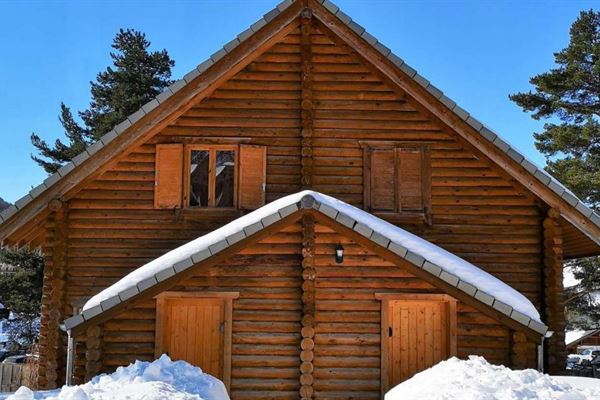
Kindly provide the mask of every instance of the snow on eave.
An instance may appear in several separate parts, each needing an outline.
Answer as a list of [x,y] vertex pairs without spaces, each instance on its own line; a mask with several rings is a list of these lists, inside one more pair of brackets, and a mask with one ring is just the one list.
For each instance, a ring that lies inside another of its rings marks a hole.
[[578,330],[566,331],[565,334],[565,342],[566,346],[570,346],[576,342],[581,340],[600,331],[600,329],[593,329],[591,330]]
[[526,297],[497,278],[455,255],[423,239],[366,212],[332,197],[313,191],[303,191],[279,199],[235,220],[220,228],[171,251],[135,270],[111,286],[94,296],[84,305],[82,313],[66,320],[65,327],[70,329],[101,314],[163,281],[224,250],[235,243],[258,232],[268,226],[300,209],[313,209],[364,236],[413,264],[527,327],[541,334],[547,332],[547,327],[541,321],[539,313]]

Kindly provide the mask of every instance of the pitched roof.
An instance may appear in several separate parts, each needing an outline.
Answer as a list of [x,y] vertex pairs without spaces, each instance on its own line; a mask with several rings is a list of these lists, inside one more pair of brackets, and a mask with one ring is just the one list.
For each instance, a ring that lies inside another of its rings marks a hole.
[[482,303],[496,310],[522,325],[542,334],[548,329],[541,321],[538,311],[526,297],[497,278],[455,255],[423,239],[362,210],[329,196],[313,191],[304,191],[278,199],[222,227],[169,252],[137,269],[93,297],[84,305],[82,313],[65,320],[66,329],[71,329],[150,289],[154,286],[216,255],[236,243],[259,232],[279,220],[299,210],[312,209],[365,237],[377,245],[389,250],[415,266],[440,279]]
[[[588,207],[569,190],[544,170],[537,166],[504,140],[499,135],[472,116],[422,76],[384,45],[329,0],[310,0],[322,5],[326,10],[369,44],[415,82],[467,124],[480,134],[480,137],[504,153],[525,170],[538,182],[548,188],[578,213],[584,217],[583,222],[579,219],[563,215],[567,220],[598,245],[600,245],[600,216]],[[167,101],[176,93],[191,83],[243,43],[247,41],[268,24],[294,5],[297,7],[296,14],[300,13],[299,0],[285,0],[214,54],[169,87],[162,93],[135,112],[96,142],[32,190],[13,205],[0,213],[0,231],[4,222],[9,222],[17,214],[47,190],[61,181],[106,146],[127,131],[144,117]],[[44,209],[41,204],[29,216],[38,214]],[[86,176],[90,175],[95,171],[90,171]],[[592,227],[591,233],[588,225]],[[11,230],[17,230],[18,226]]]
[[570,346],[590,336],[600,332],[600,329],[593,329],[591,330],[574,330],[565,332],[565,342],[566,346]]

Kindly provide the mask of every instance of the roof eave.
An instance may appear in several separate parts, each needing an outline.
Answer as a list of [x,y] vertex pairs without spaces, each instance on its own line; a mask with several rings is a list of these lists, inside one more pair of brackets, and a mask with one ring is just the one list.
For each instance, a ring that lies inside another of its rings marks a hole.
[[99,323],[100,319],[116,312],[130,302],[141,297],[146,293],[145,298],[149,296],[147,292],[154,295],[181,280],[200,264],[211,265],[215,263],[214,257],[234,254],[250,243],[254,243],[270,232],[265,233],[267,227],[276,228],[297,221],[301,215],[308,212],[324,217],[349,230],[353,236],[359,235],[385,251],[384,257],[391,254],[416,267],[416,275],[426,279],[432,278],[438,285],[450,290],[451,294],[463,299],[468,298],[484,309],[491,309],[496,315],[514,322],[514,327],[520,327],[530,335],[544,335],[548,329],[547,326],[525,315],[487,293],[480,290],[472,284],[465,282],[442,267],[394,242],[383,233],[375,231],[346,214],[326,204],[322,204],[313,195],[305,195],[299,202],[287,205],[259,221],[243,227],[223,240],[197,252],[189,258],[182,259],[156,273],[151,277],[137,284],[68,319],[64,321],[66,329],[76,332],[87,326]]
[[[284,0],[247,29],[179,80],[173,83],[160,94],[132,114],[99,140],[62,167],[10,207],[0,213],[0,243],[19,229],[22,225],[45,209],[52,200],[68,198],[77,192],[76,186],[92,176],[96,176],[108,168],[106,164],[115,162],[115,154],[120,155],[127,148],[139,142],[129,138],[139,136],[164,124],[168,119],[160,111],[166,104],[180,115],[186,104],[203,92],[208,92],[211,88],[211,82],[207,75],[221,66],[226,65],[231,68],[221,68],[226,71],[212,80],[219,81],[233,72],[233,66],[245,65],[242,61],[251,57],[253,51],[280,35],[282,30],[298,17],[302,8],[300,2],[291,0]],[[243,44],[247,47],[242,52]]]

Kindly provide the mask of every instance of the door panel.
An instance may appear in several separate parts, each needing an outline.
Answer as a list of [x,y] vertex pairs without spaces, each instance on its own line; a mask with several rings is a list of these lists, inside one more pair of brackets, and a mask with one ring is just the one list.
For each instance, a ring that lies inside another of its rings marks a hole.
[[223,357],[224,335],[223,329],[225,321],[225,303],[224,299],[202,298],[174,298],[165,300],[165,321],[163,337],[163,350],[174,360],[184,360],[199,367],[205,372],[222,379],[223,371]]
[[426,369],[451,356],[450,338],[453,331],[450,327],[449,309],[448,302],[435,300],[388,300],[387,305],[387,321],[388,325],[387,334],[387,388],[390,388],[410,378],[417,373]]

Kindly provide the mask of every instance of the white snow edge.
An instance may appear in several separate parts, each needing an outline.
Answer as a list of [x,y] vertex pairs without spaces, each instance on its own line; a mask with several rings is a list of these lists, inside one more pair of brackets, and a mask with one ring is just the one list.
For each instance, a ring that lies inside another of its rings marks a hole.
[[322,205],[328,206],[366,226],[397,244],[433,263],[467,283],[484,292],[528,317],[532,320],[542,324],[539,313],[533,304],[522,294],[502,281],[465,260],[417,236],[364,211],[332,197],[318,192],[307,190],[283,197],[233,221],[216,230],[189,242],[138,268],[111,286],[105,289],[93,297],[84,305],[83,311],[99,306],[101,302],[114,297],[125,290],[134,287],[141,282],[152,278],[158,273],[170,268],[177,263],[183,261],[240,231],[285,208],[297,204],[305,196],[311,196]]

